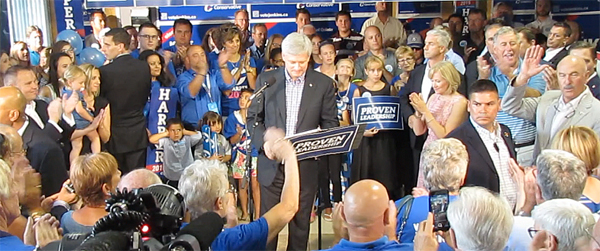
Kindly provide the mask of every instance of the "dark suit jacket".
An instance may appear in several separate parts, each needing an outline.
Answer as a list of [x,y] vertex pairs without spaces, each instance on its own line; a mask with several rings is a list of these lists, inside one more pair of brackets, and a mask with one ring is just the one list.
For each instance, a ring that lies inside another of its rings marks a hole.
[[[477,60],[475,60],[471,62],[466,66],[465,78],[467,86],[467,90],[465,94],[468,94],[468,91],[473,83],[479,78],[477,66]],[[491,55],[488,50],[488,52],[482,56],[482,57],[489,62],[492,67],[495,65],[494,60],[491,56]]]
[[[248,111],[247,124],[255,127],[254,129],[250,127],[252,143],[257,149],[261,149],[264,143],[263,136],[266,128],[273,127],[282,128],[285,132],[286,124],[286,112],[285,79],[284,66],[279,69],[263,73],[258,76],[256,84],[256,90],[260,89],[269,78],[274,78],[275,82],[253,101]],[[302,132],[314,129],[318,127],[325,129],[339,126],[339,122],[337,118],[337,110],[335,102],[335,94],[332,79],[321,73],[317,72],[312,69],[308,69],[306,73],[306,78],[300,105],[296,133]],[[265,186],[269,186],[272,182],[277,170],[278,163],[268,159],[261,150],[258,159],[258,179],[261,185]]]
[[149,67],[146,62],[134,58],[128,54],[115,58],[113,62],[100,68],[102,85],[100,96],[106,98],[110,104],[111,108],[111,137],[107,143],[107,150],[112,153],[125,153],[145,149],[148,144],[148,137],[146,131],[146,120],[144,116],[143,111],[149,97],[151,86],[151,77]]
[[94,44],[99,44],[97,45],[101,46],[100,42],[95,38],[94,34],[88,34],[84,39],[85,48],[90,47]]
[[33,121],[30,120],[22,136],[23,143],[27,150],[26,156],[30,162],[31,166],[41,175],[42,191],[42,195],[49,196],[60,191],[63,183],[67,178],[68,180],[67,168],[62,150],[58,143],[47,136]]
[[556,69],[558,64],[564,57],[568,55],[568,51],[565,46],[558,54],[557,54],[551,59],[547,62],[555,69]]
[[[61,118],[57,124],[63,129],[62,134],[51,124],[47,122],[49,120],[49,116],[47,111],[48,105],[45,101],[41,100],[33,100],[36,104],[35,109],[36,112],[40,118],[45,124],[44,129],[41,130],[55,142],[64,141],[70,141],[71,136],[75,128],[71,126],[65,121]],[[30,118],[30,122],[36,123],[31,119]]]
[[[469,162],[465,181],[465,185],[472,185],[484,187],[495,192],[500,192],[499,178],[498,174],[491,158],[482,140],[476,130],[470,119],[469,119],[446,136],[449,138],[455,138],[461,141],[466,147],[469,157]],[[501,130],[501,134],[512,158],[516,158],[515,148],[510,129],[504,125],[500,124]]]
[[600,100],[600,77],[597,75],[590,79],[587,84],[594,97],[595,97]]
[[[426,64],[423,64],[416,67],[410,74],[409,79],[407,83],[399,94],[400,98],[401,111],[406,125],[408,125],[408,118],[416,112],[410,104],[409,95],[414,92],[417,93],[421,93],[422,83],[426,73]],[[427,133],[417,137],[411,129],[410,134],[411,147],[420,151],[427,136]],[[461,75],[461,83],[458,88],[458,92],[466,96],[466,84],[464,76]],[[433,95],[435,92],[432,87],[429,94],[429,96]]]

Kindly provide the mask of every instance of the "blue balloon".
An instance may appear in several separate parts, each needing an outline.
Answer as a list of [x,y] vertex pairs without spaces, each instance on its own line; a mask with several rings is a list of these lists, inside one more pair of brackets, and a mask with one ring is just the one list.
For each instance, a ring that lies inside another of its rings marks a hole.
[[79,55],[79,57],[81,61],[81,63],[88,63],[93,65],[97,67],[101,67],[105,63],[106,59],[105,55],[102,52],[95,48],[88,47],[88,48],[83,49]]
[[72,30],[62,30],[57,36],[57,40],[55,41],[64,40],[70,43],[74,50],[75,54],[76,55],[80,53],[82,51],[83,47],[83,41],[80,35],[76,32]]

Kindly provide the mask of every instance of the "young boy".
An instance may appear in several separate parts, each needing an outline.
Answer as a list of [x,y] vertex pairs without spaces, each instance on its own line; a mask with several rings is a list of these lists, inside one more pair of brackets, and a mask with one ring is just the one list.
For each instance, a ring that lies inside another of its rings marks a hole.
[[[239,101],[240,110],[234,112],[226,119],[223,134],[233,146],[232,157],[232,168],[233,178],[238,181],[239,195],[240,202],[242,206],[242,215],[239,220],[249,220],[248,207],[248,194],[247,187],[242,187],[242,181],[246,175],[246,151],[247,147],[250,143],[250,140],[246,131],[246,119],[248,107],[249,107],[251,102],[249,98],[254,92],[250,89],[243,89],[240,94]],[[254,206],[255,210],[254,215],[254,219],[257,219],[260,212],[260,188],[256,179],[256,160],[258,155],[256,149],[253,148],[251,152],[252,160],[251,166],[252,168],[251,180],[252,190],[252,196],[254,200]]]
[[191,148],[202,140],[202,136],[200,132],[190,131],[183,129],[183,122],[178,118],[172,118],[167,120],[167,131],[149,136],[150,143],[157,144],[164,149],[163,163],[164,175],[167,179],[166,183],[178,189],[178,181],[180,178],[181,174],[186,167],[193,163],[194,160]]

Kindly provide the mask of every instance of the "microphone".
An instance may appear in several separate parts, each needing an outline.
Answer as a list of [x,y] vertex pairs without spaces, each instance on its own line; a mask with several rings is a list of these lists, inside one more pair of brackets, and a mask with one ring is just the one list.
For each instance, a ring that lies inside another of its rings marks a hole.
[[164,246],[161,250],[190,250],[188,251],[197,250],[208,250],[215,239],[222,231],[224,224],[223,220],[216,212],[207,212],[192,221],[179,232],[176,239]]
[[259,89],[252,94],[249,98],[249,100],[253,100],[255,98],[259,96],[269,87],[273,84],[274,84],[276,80],[274,79],[276,78],[272,77],[267,80],[266,80],[264,85]]

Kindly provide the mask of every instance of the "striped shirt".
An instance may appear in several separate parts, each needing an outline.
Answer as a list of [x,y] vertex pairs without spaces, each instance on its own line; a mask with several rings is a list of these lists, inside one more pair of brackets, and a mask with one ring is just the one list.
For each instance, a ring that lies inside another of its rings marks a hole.
[[511,157],[508,149],[501,135],[501,129],[499,125],[497,125],[493,133],[480,126],[470,118],[472,123],[484,144],[488,153],[491,158],[499,178],[500,190],[500,195],[506,198],[512,208],[515,207],[517,200],[517,185],[511,177],[509,170],[509,161]]
[[[506,125],[511,131],[514,141],[516,145],[532,142],[535,140],[536,132],[535,123],[514,116],[508,115],[505,111],[500,111],[496,119],[498,123]],[[502,99],[507,89],[510,84],[510,80],[507,76],[503,74],[497,66],[492,67],[489,80],[493,81],[497,86],[500,98]],[[542,72],[530,78],[528,82],[528,87],[532,88],[538,91],[542,94],[545,92],[546,84],[542,76]],[[521,61],[519,61],[519,66],[513,73],[515,76],[519,74],[521,65]]]
[[285,91],[286,97],[286,135],[289,136],[295,134],[297,126],[298,121],[298,117],[301,100],[305,82],[305,73],[294,81],[287,71],[285,71],[286,81]]

